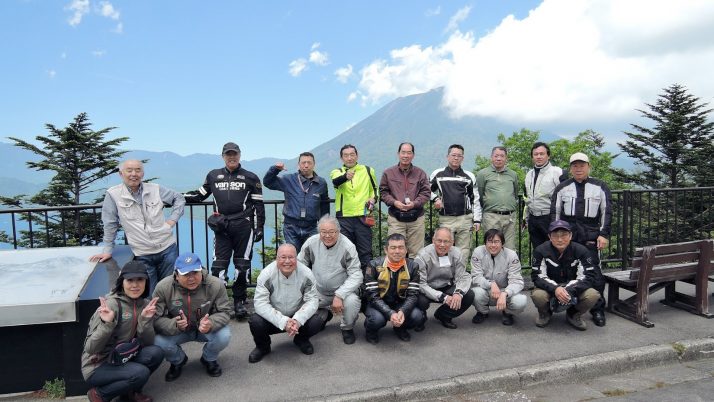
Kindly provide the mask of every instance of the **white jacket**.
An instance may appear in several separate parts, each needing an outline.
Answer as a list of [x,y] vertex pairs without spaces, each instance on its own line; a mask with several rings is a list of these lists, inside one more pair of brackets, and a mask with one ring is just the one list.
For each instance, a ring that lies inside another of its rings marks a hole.
[[533,182],[535,174],[535,169],[532,169],[527,172],[525,179],[526,203],[527,213],[536,216],[550,215],[551,197],[556,186],[560,184],[560,179],[563,173],[562,169],[548,162],[540,171],[535,186]]

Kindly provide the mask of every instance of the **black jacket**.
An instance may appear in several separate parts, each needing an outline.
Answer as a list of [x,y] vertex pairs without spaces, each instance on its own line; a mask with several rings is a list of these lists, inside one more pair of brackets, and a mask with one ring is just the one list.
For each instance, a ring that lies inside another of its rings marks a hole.
[[533,250],[533,259],[531,277],[536,287],[553,294],[558,286],[563,286],[572,295],[577,295],[594,285],[599,269],[593,262],[589,250],[584,246],[572,241],[561,255],[550,241],[546,241]]
[[611,197],[609,188],[603,181],[590,177],[578,184],[573,178],[564,181],[554,189],[551,201],[551,221],[559,219],[569,222],[573,230],[573,241],[583,244],[589,241],[595,241],[599,235],[609,239],[611,230],[612,210]]
[[[386,257],[379,257],[371,261],[366,268],[364,276],[365,292],[366,299],[370,306],[378,310],[384,315],[389,316],[398,310],[402,310],[407,318],[416,305],[419,292],[419,266],[412,259],[406,258],[406,267],[409,277],[408,283],[401,292],[397,287],[397,278],[399,274],[405,270],[405,266],[396,272],[391,272],[388,268],[384,267],[384,261]],[[380,294],[386,287],[384,283],[379,280],[379,274],[385,269],[390,273],[390,279],[389,287],[382,297]]]
[[231,172],[225,167],[212,170],[207,174],[204,184],[196,190],[184,194],[187,202],[201,202],[213,194],[215,204],[218,212],[224,215],[234,215],[244,212],[246,217],[250,217],[254,223],[255,227],[262,228],[265,222],[265,212],[263,202],[261,182],[257,175],[244,169],[239,165],[237,169]]

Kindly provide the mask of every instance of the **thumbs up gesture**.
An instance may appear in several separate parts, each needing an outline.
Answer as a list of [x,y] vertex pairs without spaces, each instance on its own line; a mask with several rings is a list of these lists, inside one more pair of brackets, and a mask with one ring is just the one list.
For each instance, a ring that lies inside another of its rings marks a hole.
[[209,314],[205,314],[201,319],[199,323],[199,327],[198,328],[200,332],[205,334],[211,331],[212,327],[212,323],[209,318]]

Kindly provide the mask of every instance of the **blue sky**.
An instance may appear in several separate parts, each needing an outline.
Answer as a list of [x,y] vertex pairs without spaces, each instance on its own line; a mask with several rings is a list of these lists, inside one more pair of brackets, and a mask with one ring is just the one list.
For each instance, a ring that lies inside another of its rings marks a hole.
[[714,100],[714,41],[714,1],[587,1],[583,0],[434,2],[430,1],[376,2],[311,1],[307,2],[27,0],[0,1],[0,32],[3,61],[0,65],[0,142],[11,136],[29,139],[46,134],[44,123],[63,127],[80,112],[87,112],[96,129],[117,125],[114,135],[131,137],[126,148],[180,153],[218,153],[226,140],[240,143],[245,160],[268,156],[288,158],[329,140],[396,97],[445,86],[444,105],[456,118],[467,115],[496,116],[525,124],[541,121],[611,119],[633,120],[633,110],[653,101],[662,88],[678,81],[707,102]]

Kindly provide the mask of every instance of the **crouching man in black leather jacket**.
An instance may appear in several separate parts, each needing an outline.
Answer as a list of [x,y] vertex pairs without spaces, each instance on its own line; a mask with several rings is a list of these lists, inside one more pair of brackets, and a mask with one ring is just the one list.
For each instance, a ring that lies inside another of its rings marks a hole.
[[394,331],[398,338],[403,341],[410,341],[410,335],[407,330],[424,324],[425,318],[424,312],[417,307],[417,303],[419,291],[419,266],[411,259],[405,258],[407,250],[405,236],[395,233],[387,238],[385,247],[386,257],[379,257],[371,261],[365,270],[365,291],[368,304],[365,311],[366,340],[370,343],[375,344],[379,342],[378,331],[390,321]]

